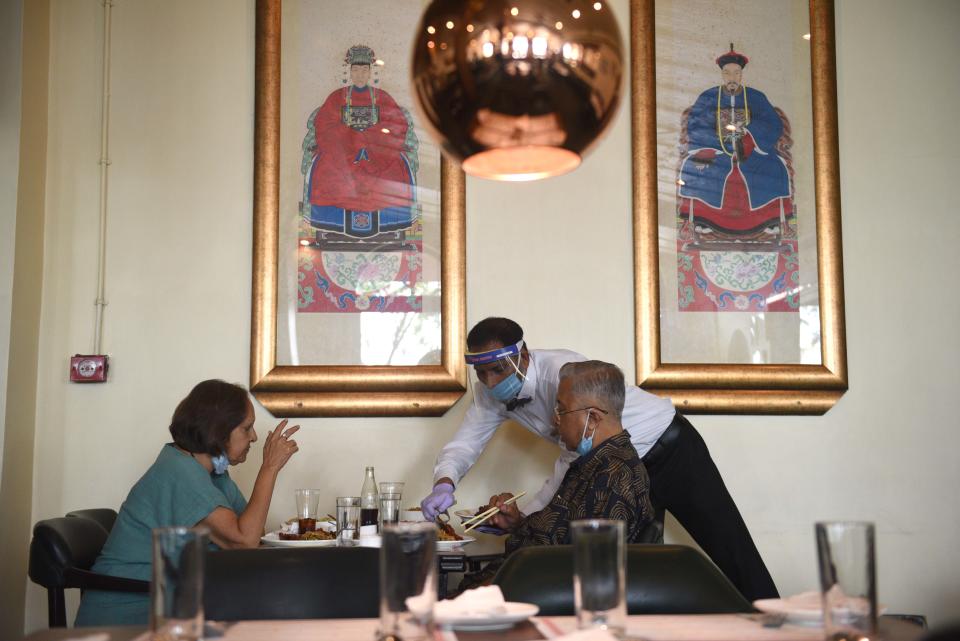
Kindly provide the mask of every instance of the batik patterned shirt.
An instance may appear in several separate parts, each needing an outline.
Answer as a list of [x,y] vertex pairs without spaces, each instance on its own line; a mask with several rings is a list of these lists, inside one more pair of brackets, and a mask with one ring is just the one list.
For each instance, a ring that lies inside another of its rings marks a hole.
[[525,517],[506,541],[505,550],[508,555],[520,547],[535,545],[570,544],[570,521],[599,518],[618,520],[625,522],[625,539],[627,543],[637,542],[644,527],[654,520],[654,510],[650,498],[650,487],[648,474],[631,442],[629,433],[622,431],[571,463],[557,492],[544,508]]

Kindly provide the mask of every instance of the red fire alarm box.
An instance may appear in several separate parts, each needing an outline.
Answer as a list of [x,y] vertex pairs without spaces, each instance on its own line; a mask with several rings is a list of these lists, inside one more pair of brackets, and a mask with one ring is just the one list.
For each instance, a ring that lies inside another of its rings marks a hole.
[[108,362],[108,357],[105,355],[82,355],[78,354],[71,357],[70,364],[70,378],[71,382],[84,383],[96,383],[105,382],[107,378]]

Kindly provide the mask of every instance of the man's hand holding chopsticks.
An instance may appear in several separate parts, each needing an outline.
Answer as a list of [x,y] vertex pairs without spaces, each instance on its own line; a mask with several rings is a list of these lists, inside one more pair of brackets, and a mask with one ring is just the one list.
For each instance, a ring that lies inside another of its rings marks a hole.
[[499,511],[490,518],[486,523],[501,529],[511,531],[515,529],[523,518],[515,501],[507,503],[506,502],[514,496],[512,493],[502,493],[498,495],[491,496],[488,504],[492,507],[498,507]]

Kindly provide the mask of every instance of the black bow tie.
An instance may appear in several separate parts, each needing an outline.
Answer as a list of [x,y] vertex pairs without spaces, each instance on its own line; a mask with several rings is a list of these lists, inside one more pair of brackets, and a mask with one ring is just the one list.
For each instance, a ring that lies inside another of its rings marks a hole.
[[516,398],[506,403],[506,409],[509,411],[513,411],[527,404],[532,401],[532,397],[525,397],[523,398]]

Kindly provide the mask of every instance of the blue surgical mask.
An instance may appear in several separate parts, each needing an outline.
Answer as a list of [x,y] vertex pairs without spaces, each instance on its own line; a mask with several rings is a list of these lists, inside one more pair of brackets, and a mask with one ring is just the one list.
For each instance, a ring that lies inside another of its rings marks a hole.
[[490,390],[495,399],[501,402],[506,403],[514,399],[519,393],[522,387],[522,381],[515,371],[505,378],[492,388]]
[[588,409],[586,413],[586,418],[582,434],[581,439],[577,446],[576,451],[578,455],[583,456],[592,450],[593,446],[593,438],[595,431],[588,439],[586,436],[586,432],[589,422],[591,411]]
[[212,457],[211,461],[216,475],[222,475],[227,471],[229,464],[229,460],[225,453],[221,453],[219,456]]

